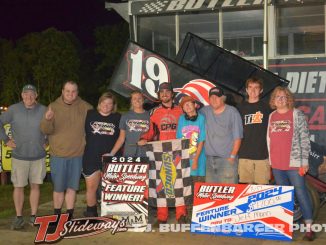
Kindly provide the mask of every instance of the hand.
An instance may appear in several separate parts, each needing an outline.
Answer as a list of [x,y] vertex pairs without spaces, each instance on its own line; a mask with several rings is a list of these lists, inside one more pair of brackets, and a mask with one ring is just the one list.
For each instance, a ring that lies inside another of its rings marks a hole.
[[6,144],[7,146],[12,148],[16,148],[16,145],[13,139],[12,139],[8,140],[8,142]]
[[300,176],[304,176],[308,171],[309,169],[309,165],[305,165],[307,166],[303,166],[299,168],[299,174]]
[[147,144],[147,140],[143,139],[142,139],[140,140],[139,140],[137,144],[140,146],[142,146],[146,144]]
[[49,121],[53,119],[54,115],[54,112],[50,106],[49,105],[48,109],[45,114],[45,119]]
[[198,166],[198,160],[197,159],[193,159],[192,168],[192,170],[197,170]]
[[235,158],[227,158],[227,159],[230,164],[234,164],[235,160]]

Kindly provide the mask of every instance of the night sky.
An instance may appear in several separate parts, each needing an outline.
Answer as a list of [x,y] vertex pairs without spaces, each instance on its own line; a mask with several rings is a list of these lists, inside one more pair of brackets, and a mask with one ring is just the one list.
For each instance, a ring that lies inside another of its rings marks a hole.
[[94,45],[93,30],[98,26],[108,25],[121,22],[124,20],[113,10],[109,11],[105,9],[105,0],[0,0],[0,37],[14,41],[28,33],[33,32],[40,32],[50,27],[54,27],[61,31],[72,31],[85,46],[90,46]]

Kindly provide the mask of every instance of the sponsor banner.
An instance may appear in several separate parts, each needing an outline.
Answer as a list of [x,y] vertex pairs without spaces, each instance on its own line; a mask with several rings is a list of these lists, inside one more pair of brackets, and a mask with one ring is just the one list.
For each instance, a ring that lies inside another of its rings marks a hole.
[[[263,8],[264,0],[157,0],[153,1],[131,1],[131,11],[132,15],[160,14],[166,14],[178,12],[197,11],[216,11],[216,9],[240,9],[242,10],[246,8]],[[276,3],[279,5],[291,5],[295,5],[302,4],[302,0],[277,0]],[[268,0],[268,4],[275,4],[274,0]],[[306,0],[305,3],[308,1]]]
[[290,90],[294,93],[296,101],[296,106],[304,112],[307,118],[311,135],[312,135],[312,140],[321,145],[326,145],[326,100],[325,96],[326,90],[326,57],[319,57],[317,58],[300,58],[281,60],[270,60],[269,69],[280,76],[285,78],[290,82],[288,86]]
[[196,183],[195,186],[191,232],[198,233],[219,235],[276,240],[292,240],[294,190],[293,186],[252,185],[228,184]]
[[192,180],[190,174],[191,173],[189,155],[189,139],[174,139],[176,140],[156,141],[147,143],[146,148],[146,154],[149,159],[150,166],[149,173],[149,205],[156,207],[175,207],[190,204],[192,199],[192,186],[191,188]]
[[102,179],[101,215],[102,216],[110,215],[119,220],[126,220],[126,226],[129,231],[145,231],[148,220],[148,171],[149,167],[146,158],[120,157],[103,156],[104,169]]
[[109,88],[125,97],[129,97],[132,91],[141,91],[149,101],[157,101],[157,91],[160,84],[164,82],[171,82],[176,93],[175,100],[177,104],[184,95],[190,95],[200,103],[204,105],[208,105],[208,91],[217,84],[221,85],[225,88],[225,92],[234,98],[234,100],[241,100],[242,98],[238,92],[227,87],[217,82],[212,82],[207,80],[202,76],[193,71],[182,66],[173,61],[154,52],[144,48],[138,44],[130,41],[122,55],[119,65],[116,67],[110,83]]
[[[3,141],[1,141],[1,155],[0,153],[1,158],[1,162],[2,170],[7,171],[11,171],[11,162],[12,152],[12,148],[5,145]],[[49,145],[46,150],[47,153],[46,158],[46,162],[47,172],[50,172],[50,162]],[[10,136],[11,138],[11,129],[9,124],[4,125],[5,131],[9,138]]]

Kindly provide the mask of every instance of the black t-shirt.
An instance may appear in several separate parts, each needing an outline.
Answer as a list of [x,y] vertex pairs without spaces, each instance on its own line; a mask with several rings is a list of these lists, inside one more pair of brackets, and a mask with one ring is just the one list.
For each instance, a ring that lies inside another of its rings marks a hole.
[[103,116],[96,110],[90,110],[87,114],[85,122],[86,140],[86,145],[83,160],[83,164],[102,164],[102,155],[105,153],[110,153],[119,136],[120,131],[119,126],[121,115],[118,113],[113,113],[107,116]]
[[244,129],[244,136],[241,143],[240,149],[238,154],[240,158],[259,160],[268,159],[268,152],[266,138],[269,114],[272,112],[268,104],[263,101],[259,101],[255,103],[249,103],[245,101],[238,106],[238,109],[241,115],[242,120]]

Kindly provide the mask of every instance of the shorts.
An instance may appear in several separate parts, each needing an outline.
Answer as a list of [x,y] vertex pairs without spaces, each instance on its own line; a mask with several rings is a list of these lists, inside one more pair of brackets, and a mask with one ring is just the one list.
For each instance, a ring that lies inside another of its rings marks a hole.
[[102,171],[102,164],[101,162],[97,162],[87,161],[84,159],[83,158],[83,162],[82,166],[83,168],[82,172],[83,170],[83,175],[87,177],[92,175],[93,174],[97,171]]
[[29,161],[12,158],[12,163],[11,180],[13,184],[14,187],[24,187],[28,185],[28,181],[31,184],[42,184],[44,179],[46,175],[46,169],[45,158],[44,158],[37,160]]
[[53,183],[53,187],[55,192],[63,192],[67,190],[68,188],[77,191],[79,188],[79,183],[81,175],[82,167],[82,157],[61,157],[51,156],[50,160],[51,168],[51,178]]
[[207,156],[206,169],[206,182],[211,183],[228,183],[237,184],[238,182],[238,160],[236,157],[232,163],[229,162],[228,159],[215,156]]
[[243,159],[239,159],[239,182],[241,183],[256,184],[269,184],[269,182],[271,175],[271,170],[270,165],[268,159],[262,160]]

